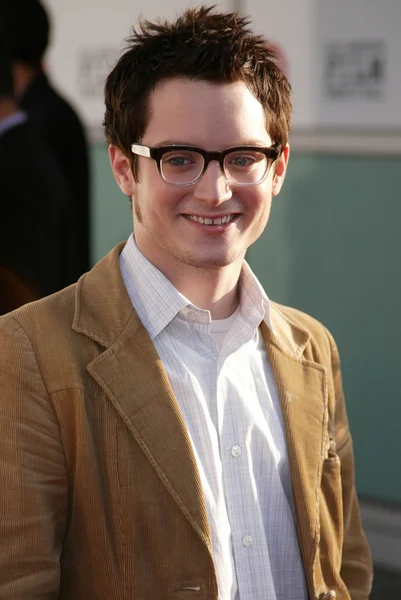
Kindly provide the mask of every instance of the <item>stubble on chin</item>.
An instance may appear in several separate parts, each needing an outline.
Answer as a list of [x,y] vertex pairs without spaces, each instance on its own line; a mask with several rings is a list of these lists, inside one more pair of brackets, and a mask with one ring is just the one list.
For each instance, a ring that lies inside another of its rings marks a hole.
[[173,250],[176,260],[180,263],[190,268],[198,270],[204,270],[217,271],[233,264],[239,259],[244,259],[241,252],[239,256],[232,253],[225,253],[218,256],[203,256],[189,250],[186,252],[176,246]]

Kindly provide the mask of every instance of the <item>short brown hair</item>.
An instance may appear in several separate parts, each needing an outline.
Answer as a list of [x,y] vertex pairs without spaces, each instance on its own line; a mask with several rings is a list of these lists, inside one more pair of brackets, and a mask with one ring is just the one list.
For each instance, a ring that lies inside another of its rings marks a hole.
[[202,6],[196,9],[188,9],[172,22],[139,20],[139,30],[134,28],[133,33],[127,40],[127,48],[107,78],[105,85],[105,111],[104,124],[107,141],[121,150],[130,160],[135,175],[135,159],[130,150],[131,143],[140,142],[146,129],[149,116],[148,104],[149,96],[160,81],[177,77],[218,83],[243,81],[263,107],[266,118],[266,127],[273,142],[285,146],[288,139],[291,115],[290,85],[285,75],[276,64],[275,55],[264,37],[252,34],[248,19],[231,12],[220,13],[213,7]]

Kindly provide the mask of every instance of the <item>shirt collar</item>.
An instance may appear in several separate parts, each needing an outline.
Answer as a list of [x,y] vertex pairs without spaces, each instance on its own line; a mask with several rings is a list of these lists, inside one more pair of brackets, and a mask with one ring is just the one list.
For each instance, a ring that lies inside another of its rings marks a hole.
[[[139,250],[132,233],[119,257],[121,273],[130,298],[133,305],[152,340],[181,312],[180,316],[189,320],[196,312],[197,320],[207,323],[211,320],[209,311],[200,309],[192,304]],[[274,333],[271,321],[271,314],[270,301],[258,280],[245,260],[240,276],[241,316],[258,328],[262,320]]]
[[4,134],[9,130],[27,121],[27,114],[23,111],[20,110],[16,112],[0,121],[0,137]]
[[262,321],[267,325],[274,335],[274,330],[271,318],[271,303],[264,289],[246,261],[244,261],[240,278],[240,289],[241,299],[240,303],[241,309],[241,316],[246,319],[252,322],[255,326],[259,326]]
[[187,306],[191,304],[174,286],[139,250],[132,233],[120,255],[120,268],[124,282],[133,305],[152,340]]

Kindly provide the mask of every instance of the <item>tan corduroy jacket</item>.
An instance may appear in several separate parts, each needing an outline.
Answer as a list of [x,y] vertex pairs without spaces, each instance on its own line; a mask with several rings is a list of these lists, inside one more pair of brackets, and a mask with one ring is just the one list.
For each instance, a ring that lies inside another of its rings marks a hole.
[[[210,534],[199,474],[184,422],[159,356],[130,302],[118,267],[120,244],[75,285],[0,318],[0,599],[137,600],[195,600],[199,598],[217,600],[216,577],[212,558]],[[370,554],[361,527],[354,485],[352,445],[344,406],[337,350],[329,333],[313,319],[297,311],[272,304],[273,335],[266,326],[263,332],[281,400],[290,461],[299,539],[311,599],[332,598],[331,589],[339,600],[367,600],[371,584]]]

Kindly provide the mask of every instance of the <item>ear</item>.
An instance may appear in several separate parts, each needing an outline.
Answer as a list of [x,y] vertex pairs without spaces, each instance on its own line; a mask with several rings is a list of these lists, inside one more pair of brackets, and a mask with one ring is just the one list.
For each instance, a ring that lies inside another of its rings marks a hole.
[[135,190],[135,183],[130,164],[128,159],[121,150],[111,144],[108,149],[110,161],[113,173],[117,183],[123,193],[131,198]]
[[275,196],[279,193],[283,184],[285,177],[289,158],[290,152],[290,148],[288,144],[286,146],[277,160],[275,173],[273,177],[272,188],[272,195]]

